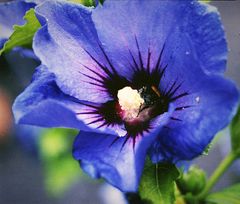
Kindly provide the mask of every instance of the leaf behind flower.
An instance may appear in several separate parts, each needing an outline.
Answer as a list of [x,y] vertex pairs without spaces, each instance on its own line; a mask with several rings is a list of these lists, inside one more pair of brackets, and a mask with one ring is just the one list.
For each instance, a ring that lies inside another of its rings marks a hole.
[[32,40],[35,33],[41,26],[35,15],[34,9],[31,9],[27,11],[24,17],[24,18],[26,21],[27,22],[23,25],[22,26],[16,25],[13,26],[14,31],[13,32],[9,39],[6,41],[3,47],[0,51],[0,56],[3,52],[7,52],[9,51],[15,47],[19,46],[28,47],[32,45]]
[[142,199],[147,201],[147,203],[156,204],[170,204],[174,203],[175,200],[174,191],[175,180],[179,177],[180,174],[177,168],[172,164],[166,163],[152,164],[149,158],[146,162],[139,189],[139,192]]
[[206,199],[206,203],[209,204],[240,204],[240,184],[236,184],[223,190],[222,191],[210,194]]

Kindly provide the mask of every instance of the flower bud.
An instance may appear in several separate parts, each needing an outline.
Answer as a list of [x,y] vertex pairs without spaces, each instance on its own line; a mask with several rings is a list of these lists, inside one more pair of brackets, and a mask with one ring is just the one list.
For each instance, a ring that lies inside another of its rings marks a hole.
[[180,190],[183,194],[189,193],[189,192],[195,195],[196,194],[200,193],[203,189],[206,183],[206,177],[205,172],[201,169],[195,166],[192,166],[188,171],[188,172],[183,174],[183,175],[178,181],[178,186]]

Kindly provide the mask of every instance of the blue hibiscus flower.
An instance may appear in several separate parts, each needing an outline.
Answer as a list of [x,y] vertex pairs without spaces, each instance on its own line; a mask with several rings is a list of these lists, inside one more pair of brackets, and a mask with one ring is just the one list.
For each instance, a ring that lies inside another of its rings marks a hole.
[[176,162],[182,160],[189,160],[201,154],[217,132],[226,126],[232,118],[235,112],[238,99],[238,93],[234,84],[222,76],[226,68],[227,50],[224,32],[219,15],[214,7],[194,1],[143,1],[107,1],[102,5],[98,5],[95,9],[64,1],[48,1],[36,8],[37,16],[43,27],[35,34],[33,46],[35,53],[41,60],[42,64],[37,70],[30,85],[16,100],[13,107],[15,118],[18,123],[35,125],[47,127],[63,127],[76,128],[81,130],[74,143],[73,154],[74,158],[79,161],[83,169],[90,175],[97,178],[103,177],[110,183],[123,191],[136,191],[138,186],[146,156],[150,155],[153,162],[166,161]]

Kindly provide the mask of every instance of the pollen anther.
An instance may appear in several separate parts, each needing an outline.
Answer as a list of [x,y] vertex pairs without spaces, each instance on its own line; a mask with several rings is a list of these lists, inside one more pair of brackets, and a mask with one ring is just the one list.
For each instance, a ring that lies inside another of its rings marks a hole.
[[129,120],[133,119],[137,117],[139,113],[139,110],[142,104],[144,104],[144,100],[140,95],[138,91],[139,90],[132,89],[132,88],[128,86],[121,89],[119,90],[117,95],[119,103],[120,106],[123,112],[123,119],[125,120]]

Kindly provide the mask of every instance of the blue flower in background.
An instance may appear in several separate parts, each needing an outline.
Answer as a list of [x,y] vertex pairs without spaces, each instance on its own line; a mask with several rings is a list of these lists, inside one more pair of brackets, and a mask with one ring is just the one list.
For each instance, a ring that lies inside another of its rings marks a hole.
[[[23,18],[28,10],[35,7],[38,3],[45,1],[43,0],[38,0],[40,1],[34,0],[17,0],[19,1],[14,1],[2,3],[0,3],[0,50],[3,48],[4,44],[9,38],[13,32],[13,26],[16,25],[22,25],[26,22]],[[39,61],[40,60],[36,57],[31,49],[19,47],[15,47],[12,51],[10,55],[16,55],[21,56],[19,57],[33,59],[37,61]],[[7,54],[7,58],[12,58],[10,57]]]
[[23,18],[26,12],[27,11],[35,6],[35,4],[33,3],[22,1],[12,1],[14,2],[0,3],[0,50],[3,46],[5,41],[9,38],[13,31],[13,25],[22,25],[24,24],[24,20]]
[[123,191],[136,191],[141,175],[146,155],[149,154],[153,162],[167,161],[176,162],[183,160],[190,160],[201,154],[217,132],[226,126],[234,115],[238,99],[238,93],[234,84],[222,76],[226,68],[227,48],[224,33],[219,16],[214,7],[194,1],[145,1],[108,1],[94,9],[63,1],[48,1],[40,5],[36,9],[37,16],[43,27],[35,34],[33,46],[35,53],[40,59],[42,63],[34,75],[32,82],[16,100],[13,107],[15,117],[17,122],[21,124],[29,124],[47,127],[63,127],[76,128],[81,130],[74,143],[73,154],[74,158],[79,161],[83,169],[90,175],[97,178],[103,177],[110,183]]

